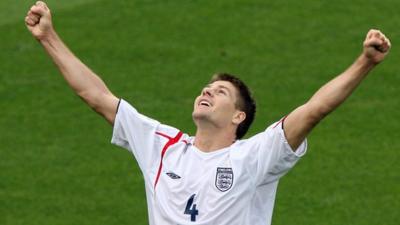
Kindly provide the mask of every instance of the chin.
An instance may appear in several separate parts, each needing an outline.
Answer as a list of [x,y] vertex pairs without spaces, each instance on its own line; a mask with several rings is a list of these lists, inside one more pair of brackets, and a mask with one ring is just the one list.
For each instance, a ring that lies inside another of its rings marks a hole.
[[204,120],[209,118],[209,117],[208,113],[205,112],[193,111],[192,116],[193,120]]

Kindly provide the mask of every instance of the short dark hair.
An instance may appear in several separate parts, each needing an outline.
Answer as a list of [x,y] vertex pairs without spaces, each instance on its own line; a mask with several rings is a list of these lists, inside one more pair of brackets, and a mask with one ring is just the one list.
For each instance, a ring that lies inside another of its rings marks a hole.
[[242,138],[247,132],[254,119],[256,110],[256,104],[249,89],[242,80],[241,80],[234,75],[226,73],[218,73],[214,74],[209,83],[212,83],[216,81],[227,81],[231,83],[237,89],[239,94],[238,100],[235,104],[238,109],[242,111],[246,114],[245,120],[240,123],[236,131],[236,139]]

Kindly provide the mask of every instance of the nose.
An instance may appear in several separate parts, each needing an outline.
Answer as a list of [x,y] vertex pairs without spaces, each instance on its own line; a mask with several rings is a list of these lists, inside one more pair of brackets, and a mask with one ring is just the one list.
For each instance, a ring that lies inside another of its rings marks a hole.
[[209,88],[204,88],[202,92],[202,95],[204,95],[212,97],[213,95],[213,93],[211,89]]

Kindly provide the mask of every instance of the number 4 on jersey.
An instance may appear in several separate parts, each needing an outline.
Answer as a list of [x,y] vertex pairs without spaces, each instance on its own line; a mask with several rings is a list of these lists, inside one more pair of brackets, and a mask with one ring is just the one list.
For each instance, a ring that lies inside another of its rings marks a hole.
[[194,204],[193,203],[195,195],[194,193],[188,200],[184,213],[185,214],[187,214],[191,216],[191,221],[194,222],[196,221],[196,217],[198,214],[198,209],[197,211],[196,207],[198,205]]

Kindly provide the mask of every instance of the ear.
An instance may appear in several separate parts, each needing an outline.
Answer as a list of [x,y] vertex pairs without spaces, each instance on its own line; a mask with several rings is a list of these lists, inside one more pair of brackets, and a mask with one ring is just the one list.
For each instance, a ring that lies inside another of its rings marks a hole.
[[245,120],[246,116],[246,113],[242,111],[236,111],[236,112],[233,117],[232,122],[233,124],[238,125]]

